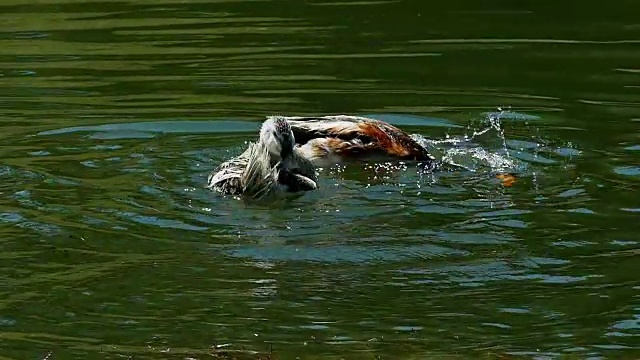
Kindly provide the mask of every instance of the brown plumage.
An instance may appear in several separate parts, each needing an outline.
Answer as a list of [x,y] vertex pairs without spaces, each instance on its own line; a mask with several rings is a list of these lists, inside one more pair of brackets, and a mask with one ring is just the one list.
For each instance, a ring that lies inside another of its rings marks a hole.
[[405,132],[398,128],[385,122],[369,118],[343,115],[310,117],[284,117],[291,126],[299,152],[317,166],[326,166],[351,160],[376,161],[403,160],[412,160],[424,162],[430,162],[434,160],[428,152]]

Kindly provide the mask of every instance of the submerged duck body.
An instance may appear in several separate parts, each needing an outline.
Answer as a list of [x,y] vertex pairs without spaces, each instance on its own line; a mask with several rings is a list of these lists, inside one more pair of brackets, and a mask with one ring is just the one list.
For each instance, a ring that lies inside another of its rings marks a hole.
[[239,156],[222,163],[209,177],[208,186],[213,189],[225,194],[244,195],[259,198],[278,192],[297,192],[317,189],[317,180],[316,167],[325,167],[354,160],[372,161],[406,160],[432,163],[433,158],[426,150],[405,132],[394,126],[385,122],[364,117],[341,115],[314,117],[293,117],[271,116],[263,123],[258,141],[252,144]]

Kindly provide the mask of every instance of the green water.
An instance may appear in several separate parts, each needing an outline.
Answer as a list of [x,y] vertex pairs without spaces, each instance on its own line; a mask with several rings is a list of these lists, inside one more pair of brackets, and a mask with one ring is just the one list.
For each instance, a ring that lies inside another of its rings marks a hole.
[[[640,357],[640,134],[640,4],[636,1],[577,2],[541,1],[238,1],[160,0],[104,1],[4,0],[0,6],[0,359],[107,359],[209,359],[212,346],[252,358],[272,351],[279,359],[338,358],[356,359],[493,358],[551,359],[556,358],[631,359]],[[203,188],[208,174],[218,163],[242,151],[266,115],[321,115],[337,113],[373,116],[396,124],[419,138],[441,161],[462,165],[467,171],[422,172],[413,165],[355,164],[320,171],[320,191],[266,206],[221,197]],[[518,181],[505,187],[495,175],[512,172]]]

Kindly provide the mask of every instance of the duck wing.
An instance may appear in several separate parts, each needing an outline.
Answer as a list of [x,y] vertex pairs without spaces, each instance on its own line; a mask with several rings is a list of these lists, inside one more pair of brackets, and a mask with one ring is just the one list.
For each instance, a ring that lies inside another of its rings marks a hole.
[[[304,145],[317,139],[322,139],[323,143],[340,145],[350,154],[382,153],[391,158],[409,160],[430,161],[434,158],[419,144],[404,131],[388,123],[370,118],[345,115],[334,115],[332,116],[306,117],[285,117],[291,126],[297,144]],[[342,141],[326,141],[333,138]]]
[[207,183],[207,187],[218,191],[224,194],[240,194],[242,191],[242,175],[248,165],[250,153],[253,151],[253,145],[250,145],[248,149],[238,156],[228,160],[219,165],[208,177]]
[[332,137],[347,140],[355,138],[362,134],[361,125],[370,122],[378,122],[377,120],[361,117],[342,115],[335,115],[331,116],[309,117],[284,117],[291,126],[295,138],[297,143],[302,144],[316,138]]

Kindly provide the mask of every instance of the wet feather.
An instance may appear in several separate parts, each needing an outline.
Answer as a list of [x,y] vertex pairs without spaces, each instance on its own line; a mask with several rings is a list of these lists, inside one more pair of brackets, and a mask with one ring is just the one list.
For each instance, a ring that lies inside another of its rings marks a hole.
[[314,165],[294,148],[295,141],[289,125],[284,119],[272,117],[266,120],[261,129],[258,142],[249,144],[248,148],[240,155],[221,164],[208,178],[208,187],[224,194],[241,195],[258,199],[279,193],[309,191],[317,188],[317,177]]

